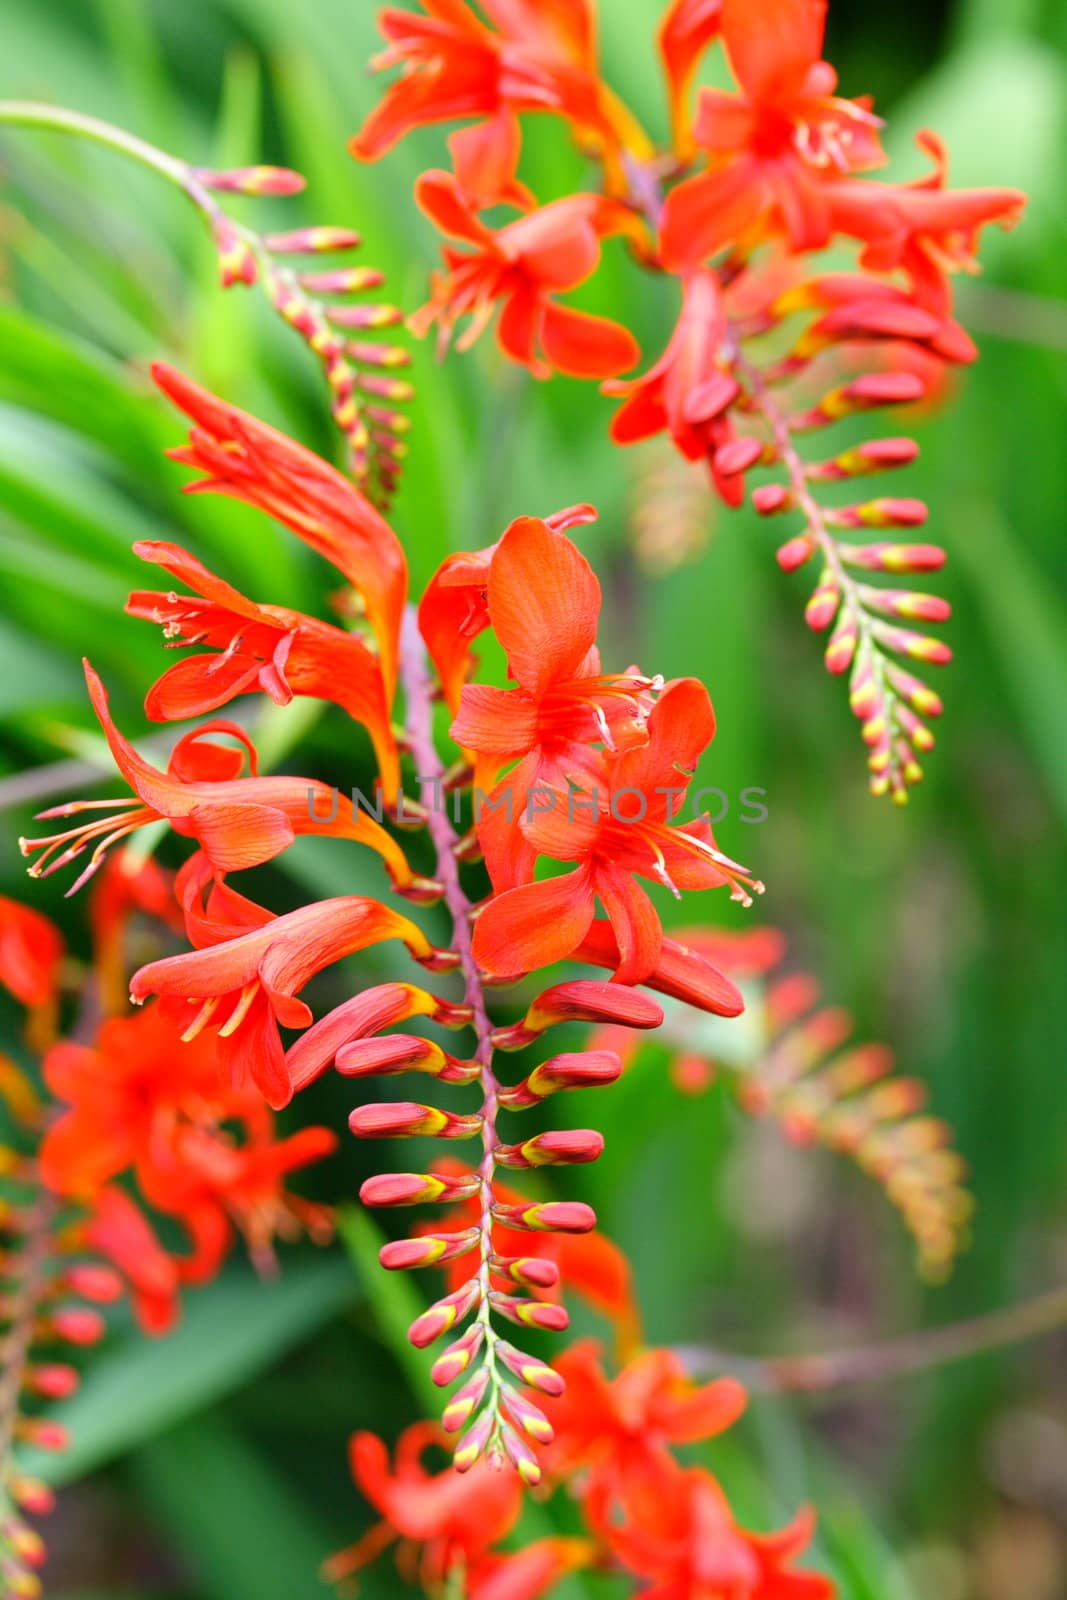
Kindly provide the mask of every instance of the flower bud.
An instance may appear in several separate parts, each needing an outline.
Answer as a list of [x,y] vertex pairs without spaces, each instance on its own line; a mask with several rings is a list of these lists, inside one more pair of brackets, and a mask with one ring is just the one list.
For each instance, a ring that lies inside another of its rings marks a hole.
[[313,226],[292,231],[269,234],[263,239],[267,249],[275,254],[308,254],[357,248],[361,242],[361,236],[348,228],[329,226]]
[[555,1436],[554,1430],[545,1414],[532,1401],[528,1400],[509,1384],[502,1384],[501,1389],[501,1399],[505,1408],[524,1433],[536,1442],[542,1444],[551,1443]]
[[548,988],[535,1000],[521,1022],[493,1031],[492,1042],[497,1048],[508,1050],[524,1048],[548,1028],[558,1023],[575,1021],[603,1023],[616,1022],[628,1027],[651,1028],[659,1026],[663,1019],[662,1009],[650,998],[627,986],[595,980],[573,980]]
[[714,453],[712,465],[716,475],[723,477],[731,477],[736,476],[748,470],[764,457],[765,451],[760,441],[754,438],[736,438],[721,445]]
[[514,1466],[523,1482],[529,1487],[534,1487],[541,1481],[542,1469],[534,1453],[516,1431],[503,1421],[500,1425],[500,1435],[505,1453]]
[[859,546],[843,542],[838,546],[841,559],[848,567],[898,573],[909,573],[938,570],[944,565],[946,557],[943,549],[933,544],[909,544],[877,543]]
[[785,543],[777,550],[777,561],[782,571],[789,572],[796,570],[810,559],[818,546],[815,539],[809,532],[796,536]]
[[46,1319],[46,1326],[59,1338],[77,1346],[87,1346],[97,1343],[106,1333],[106,1323],[100,1313],[85,1307],[72,1306],[56,1308]]
[[435,1362],[431,1370],[432,1381],[440,1387],[446,1387],[467,1370],[484,1342],[484,1327],[479,1323],[474,1323],[461,1338],[449,1346]]
[[408,1331],[409,1341],[418,1348],[425,1348],[447,1333],[468,1315],[480,1298],[480,1288],[476,1278],[472,1278],[458,1290],[436,1302],[412,1322]]
[[63,1274],[63,1286],[86,1300],[101,1304],[114,1303],[122,1297],[125,1290],[120,1275],[110,1267],[93,1263],[82,1263],[69,1266]]
[[563,1393],[566,1386],[563,1379],[554,1369],[503,1340],[498,1340],[495,1349],[498,1358],[522,1383],[556,1398]]
[[592,1208],[585,1203],[573,1201],[549,1201],[545,1202],[524,1202],[517,1204],[495,1203],[492,1208],[494,1218],[504,1226],[523,1230],[574,1233],[587,1233],[596,1227],[596,1215]]
[[356,1137],[410,1137],[423,1135],[451,1139],[469,1138],[481,1132],[482,1117],[456,1115],[437,1108],[414,1102],[380,1102],[355,1108],[349,1116],[349,1128]]
[[360,1198],[364,1205],[378,1207],[415,1205],[413,1204],[458,1201],[471,1197],[479,1191],[480,1180],[477,1174],[454,1177],[435,1174],[391,1173],[372,1176],[365,1180],[360,1190]]
[[489,1258],[493,1274],[508,1278],[524,1287],[547,1289],[554,1287],[560,1280],[560,1269],[554,1261],[541,1257],[504,1257],[494,1254]]
[[476,1226],[458,1233],[428,1234],[413,1238],[391,1241],[382,1246],[379,1252],[379,1259],[383,1267],[390,1270],[401,1270],[440,1265],[469,1253],[479,1243],[480,1231]]
[[349,266],[318,272],[306,272],[298,274],[298,282],[308,292],[316,294],[349,294],[358,293],[381,286],[385,280],[385,275],[376,268],[364,266]]
[[76,1368],[64,1363],[49,1363],[27,1368],[24,1375],[24,1386],[31,1392],[50,1399],[64,1399],[75,1393],[80,1381],[80,1376]]
[[203,187],[219,192],[239,193],[249,195],[289,196],[304,191],[307,180],[299,173],[291,169],[266,165],[257,165],[227,170],[193,169],[193,175]]
[[805,619],[813,631],[822,632],[831,624],[841,602],[841,593],[834,575],[828,568],[824,568],[818,584],[807,605],[805,612]]
[[774,515],[791,509],[795,502],[792,492],[784,484],[767,484],[757,487],[752,493],[751,500],[753,507],[760,515],[767,516]]
[[48,1452],[61,1452],[69,1448],[70,1438],[69,1432],[65,1427],[51,1419],[33,1416],[20,1415],[15,1419],[14,1432],[16,1439]]
[[418,1037],[396,1034],[353,1041],[338,1049],[335,1063],[337,1071],[346,1076],[385,1075],[396,1075],[408,1070],[417,1070],[436,1076],[447,1061],[445,1053],[434,1041]]
[[936,638],[921,635],[910,630],[875,622],[871,630],[873,635],[884,648],[897,654],[939,665],[948,664],[952,659],[952,652],[948,645]]
[[493,1309],[516,1324],[554,1332],[563,1332],[569,1325],[569,1315],[564,1307],[553,1303],[530,1299],[522,1299],[497,1291],[491,1291],[489,1297]]
[[240,282],[250,285],[256,282],[258,270],[255,254],[251,246],[230,219],[220,214],[212,220],[212,227],[218,258],[221,285],[225,288]]
[[577,1130],[550,1131],[535,1136],[519,1144],[501,1146],[495,1153],[498,1164],[515,1168],[595,1162],[604,1149],[604,1137],[594,1130]]
[[482,1400],[490,1380],[490,1368],[484,1364],[455,1394],[445,1406],[442,1415],[442,1423],[447,1432],[456,1432],[464,1427]]
[[453,1465],[458,1472],[463,1473],[469,1470],[484,1452],[494,1427],[495,1419],[491,1410],[486,1410],[460,1439],[453,1456]]

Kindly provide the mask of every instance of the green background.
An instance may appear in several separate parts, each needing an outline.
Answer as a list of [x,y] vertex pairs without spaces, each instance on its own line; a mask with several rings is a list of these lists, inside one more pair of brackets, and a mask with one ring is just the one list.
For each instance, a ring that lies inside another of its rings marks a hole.
[[[1057,0],[974,0],[951,7],[837,0],[828,42],[846,93],[874,91],[903,171],[914,172],[913,131],[931,124],[949,140],[954,181],[1023,186],[1032,203],[1018,232],[989,237],[984,278],[960,284],[959,313],[983,349],[945,408],[915,423],[924,453],[899,492],[925,495],[951,562],[937,586],[952,600],[955,665],[938,680],[948,706],[922,789],[904,814],[867,798],[856,728],[802,618],[807,576],[778,573],[773,529],[688,492],[675,536],[692,558],[665,573],[641,561],[633,529],[655,451],[617,452],[606,439],[611,405],[575,382],[536,383],[500,364],[489,341],[439,366],[419,347],[410,461],[394,517],[420,581],[449,549],[487,544],[513,515],[591,499],[602,520],[580,536],[604,581],[608,658],[702,677],[713,691],[720,731],[701,774],[730,794],[765,787],[770,819],[758,828],[727,817],[719,840],[769,883],[755,915],[788,931],[795,955],[928,1085],[974,1170],[975,1240],[947,1287],[920,1289],[898,1223],[875,1190],[830,1156],[786,1151],[772,1131],[746,1124],[724,1094],[679,1102],[654,1058],[586,1112],[609,1139],[601,1169],[576,1183],[635,1261],[651,1337],[771,1353],[852,1345],[1005,1305],[1056,1283],[1067,1270],[1064,1160],[1067,1095],[1063,823],[1067,819],[1066,402],[1067,14]],[[251,292],[218,292],[212,249],[182,199],[115,157],[62,139],[0,131],[0,713],[3,728],[1,890],[27,894],[15,840],[28,826],[27,772],[65,758],[97,759],[77,661],[91,655],[130,734],[146,731],[140,700],[163,662],[154,629],[121,616],[125,593],[144,578],[128,547],[135,537],[178,538],[255,598],[320,612],[324,568],[249,510],[179,494],[184,474],[161,456],[181,430],[146,381],[146,362],[161,355],[329,454],[336,451],[315,363]],[[54,1585],[69,1600],[137,1596],[296,1600],[319,1593],[315,1564],[367,1522],[343,1462],[351,1427],[395,1428],[421,1405],[417,1380],[388,1352],[381,1276],[297,1251],[278,1290],[236,1271],[192,1300],[174,1341],[146,1347],[130,1334],[102,1356],[71,1415],[78,1443],[56,1470],[73,1482],[49,1528]],[[854,1600],[1053,1600],[1067,1591],[1067,1407],[1061,1339],[853,1394],[757,1402],[744,1425],[707,1455],[753,1524],[780,1522],[806,1496],[819,1502],[822,1559]],[[377,42],[370,0],[2,1],[0,91],[92,111],[205,165],[281,160],[308,174],[305,198],[236,204],[255,225],[354,224],[405,309],[422,301],[436,241],[410,201],[411,180],[444,154],[439,131],[413,138],[375,169],[356,166],[344,145],[379,92],[364,67]],[[602,0],[605,71],[657,129],[663,127],[650,0]],[[259,732],[282,768],[348,784],[366,777],[364,742],[347,751],[342,722],[264,715]],[[671,324],[670,295],[615,251],[583,302],[629,323],[652,355]],[[336,888],[337,858],[306,843],[263,877],[277,907]],[[528,176],[543,199],[582,179],[560,131],[542,123],[531,134]],[[370,1158],[351,1147],[323,1180],[331,1193],[351,1193]],[[610,1583],[571,1581],[567,1600],[613,1595]],[[346,1099],[323,1091],[314,1110],[342,1125]],[[384,1567],[365,1592],[395,1595],[399,1581]],[[55,910],[63,887],[46,885],[33,900]],[[63,911],[77,946],[84,907]],[[707,916],[742,922],[709,901]]]

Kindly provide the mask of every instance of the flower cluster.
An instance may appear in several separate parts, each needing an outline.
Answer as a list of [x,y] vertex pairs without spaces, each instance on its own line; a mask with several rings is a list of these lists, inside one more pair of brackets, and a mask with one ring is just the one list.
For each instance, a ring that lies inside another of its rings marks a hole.
[[[783,969],[787,944],[777,929],[759,928],[740,933],[704,928],[686,930],[685,941],[739,983],[745,998],[745,1027],[728,1033],[706,1023],[694,1027],[684,1008],[668,1005],[659,1038],[671,1051],[670,1070],[675,1085],[683,1094],[702,1094],[718,1076],[729,1079],[745,1112],[774,1118],[790,1141],[800,1146],[820,1145],[851,1159],[881,1186],[915,1240],[920,1274],[935,1283],[947,1277],[966,1242],[974,1201],[966,1189],[967,1165],[952,1145],[952,1128],[927,1111],[927,1090],[919,1080],[896,1073],[893,1053],[885,1044],[854,1040],[852,1018],[845,1008],[820,1004],[819,982],[808,973]],[[593,1046],[617,1050],[628,1064],[637,1052],[629,1036],[607,1028],[594,1035]]]
[[[745,0],[673,0],[663,15],[658,37],[671,134],[659,145],[600,77],[593,0],[545,7],[530,0],[453,0],[446,8],[426,0],[421,10],[385,9],[380,18],[387,44],[374,66],[401,70],[351,143],[356,157],[374,161],[414,127],[462,120],[449,140],[453,168],[421,175],[416,202],[449,242],[427,305],[411,320],[416,333],[436,325],[442,345],[467,318],[459,346],[470,345],[494,316],[501,351],[540,378],[556,372],[597,380],[622,402],[610,430],[621,446],[665,432],[685,459],[704,462],[723,501],[740,506],[750,469],[777,468],[777,480],[754,489],[751,502],[761,514],[799,514],[804,526],[780,547],[779,562],[787,572],[816,559],[820,572],[806,615],[811,628],[829,632],[828,670],[850,676],[851,703],[868,749],[871,791],[903,801],[920,775],[941,701],[908,664],[947,662],[948,646],[910,624],[945,620],[949,605],[926,593],[871,583],[870,574],[921,575],[942,565],[941,549],[907,540],[928,515],[922,501],[898,496],[823,500],[823,488],[906,465],[917,452],[911,439],[896,437],[839,444],[824,461],[806,460],[796,441],[856,413],[919,401],[936,390],[945,367],[974,359],[974,345],[952,317],[951,274],[974,271],[981,228],[1016,221],[1024,198],[1011,190],[951,190],[944,149],[932,133],[919,138],[931,173],[909,184],[871,178],[885,160],[871,102],[839,95],[835,70],[822,56],[826,0],[780,0],[770,12]],[[623,238],[639,266],[677,282],[678,321],[665,349],[641,376],[621,379],[641,354],[630,329],[559,302],[596,272],[604,239]],[[595,170],[594,187],[541,202],[518,177],[524,116],[560,117]],[[734,87],[692,91],[697,70],[717,43]],[[820,254],[832,245],[853,255],[852,268],[831,270]],[[500,224],[485,215],[501,206],[519,214]]]
[[[270,1113],[330,1068],[356,1079],[413,1071],[476,1093],[469,1110],[395,1098],[356,1106],[349,1123],[357,1137],[478,1139],[478,1165],[370,1178],[362,1196],[372,1206],[453,1203],[459,1225],[391,1241],[381,1252],[387,1268],[456,1263],[456,1281],[410,1330],[419,1347],[453,1335],[432,1371],[440,1384],[465,1379],[446,1411],[446,1427],[468,1425],[456,1448],[457,1466],[508,1456],[528,1482],[539,1479],[543,1416],[522,1394],[528,1358],[500,1336],[498,1323],[560,1330],[568,1314],[552,1293],[567,1253],[538,1241],[585,1235],[596,1220],[587,1204],[500,1188],[497,1174],[596,1160],[604,1142],[594,1130],[506,1134],[500,1122],[557,1092],[611,1083],[622,1067],[614,1051],[557,1050],[508,1083],[499,1056],[537,1045],[557,1025],[583,1021],[639,1029],[658,1026],[664,1012],[639,984],[716,1015],[736,1015],[742,1004],[734,985],[694,950],[666,936],[644,880],[672,891],[721,887],[745,903],[760,885],[718,848],[705,816],[675,820],[715,724],[707,691],[699,683],[603,669],[597,645],[600,585],[565,529],[590,518],[590,507],[514,522],[492,548],[447,559],[416,609],[406,606],[407,566],[394,532],[357,489],[315,456],[167,369],[157,370],[159,385],[193,420],[189,446],[173,454],[205,475],[193,486],[237,496],[274,515],[331,562],[351,585],[362,623],[357,633],[244,597],[178,546],[147,544],[137,550],[194,592],[134,593],[129,610],[161,622],[168,641],[193,647],[150,691],[146,709],[156,719],[214,712],[240,694],[259,690],[282,704],[298,692],[331,701],[367,729],[379,769],[379,819],[312,779],[259,775],[254,744],[238,723],[210,719],[179,738],[164,772],[146,761],[113,723],[104,686],[87,664],[90,697],[131,800],[70,803],[45,815],[92,819],[22,844],[38,876],[87,857],[75,885],[99,871],[113,845],[160,819],[196,845],[172,887],[192,950],[149,962],[132,976],[131,998],[152,1003],[139,1017],[108,1020],[94,1045],[58,1045],[46,1062],[46,1080],[69,1108],[50,1133],[44,1159],[73,1193],[130,1170],[149,1199],[180,1216],[194,1244],[183,1274],[211,1271],[234,1223],[265,1248],[255,1229],[283,1225],[294,1208],[279,1187],[282,1173],[325,1152],[330,1135],[314,1128],[276,1144]],[[231,879],[315,831],[370,848],[382,861],[394,890],[413,905],[442,900],[451,920],[451,941],[437,946],[414,919],[373,896],[342,894],[277,915],[236,890]],[[461,972],[463,992],[450,998],[405,979],[366,986],[316,1020],[299,993],[315,974],[381,941],[398,941],[428,973]],[[486,985],[514,982],[568,958],[611,974],[549,982],[512,1019],[491,1017]],[[470,684],[473,639],[491,629],[505,652],[512,688]],[[424,824],[433,856],[429,873],[416,871],[386,820]],[[226,1159],[194,1111],[201,1103],[245,1130],[240,1149]],[[434,738],[432,670],[453,709],[454,757],[444,761]],[[467,897],[459,864],[483,853],[491,892],[479,905]],[[471,1030],[473,1043],[459,1055],[407,1023]],[[401,797],[400,747],[412,753],[422,803]],[[460,789],[469,789],[473,827],[462,837],[452,822]],[[405,691],[403,738],[391,723],[397,686]]]
[[556,1436],[539,1451],[548,1490],[566,1492],[574,1501],[583,1526],[580,1536],[538,1538],[509,1553],[498,1548],[519,1521],[522,1503],[517,1483],[480,1463],[466,1476],[430,1471],[425,1458],[444,1439],[431,1425],[416,1425],[401,1435],[392,1465],[385,1444],[373,1434],[359,1432],[351,1439],[350,1458],[354,1482],[382,1518],[356,1544],[327,1561],[323,1575],[340,1583],[396,1544],[396,1565],[430,1597],[462,1594],[472,1600],[535,1600],[573,1570],[601,1570],[630,1578],[650,1600],[727,1595],[733,1600],[829,1600],[834,1588],[826,1578],[793,1565],[810,1540],[814,1519],[804,1510],[791,1525],[773,1534],[753,1534],[738,1524],[720,1483],[705,1466],[682,1466],[673,1449],[707,1441],[732,1426],[745,1407],[745,1390],[729,1377],[699,1386],[690,1381],[679,1359],[666,1349],[643,1349],[609,1377],[596,1341],[582,1340],[566,1350],[556,1367],[568,1387],[545,1403]]
[[[2,1235],[0,1308],[0,1570],[6,1594],[31,1598],[41,1592],[36,1570],[45,1556],[41,1539],[22,1519],[49,1509],[51,1493],[17,1466],[18,1446],[60,1451],[67,1445],[67,1428],[39,1406],[71,1396],[81,1380],[78,1367],[56,1355],[55,1346],[85,1348],[107,1332],[101,1307],[127,1295],[143,1331],[160,1336],[175,1326],[182,1288],[214,1279],[239,1232],[258,1270],[273,1271],[272,1238],[305,1230],[318,1241],[332,1232],[332,1212],[285,1191],[284,1178],[332,1151],[336,1137],[326,1128],[307,1127],[279,1140],[273,1115],[256,1089],[228,1086],[209,1040],[183,1047],[175,1024],[155,1005],[139,1013],[108,1016],[135,918],[172,921],[173,891],[168,875],[151,860],[127,859],[120,851],[109,860],[95,886],[89,915],[94,932],[93,964],[84,970],[68,956],[56,925],[34,909],[0,896],[0,985],[26,1010],[25,1043],[40,1058],[39,1073],[0,1055],[0,1231]],[[156,1229],[176,1227],[186,1234],[188,1249],[173,1253]],[[69,1037],[58,1033],[70,996],[78,1002]]]

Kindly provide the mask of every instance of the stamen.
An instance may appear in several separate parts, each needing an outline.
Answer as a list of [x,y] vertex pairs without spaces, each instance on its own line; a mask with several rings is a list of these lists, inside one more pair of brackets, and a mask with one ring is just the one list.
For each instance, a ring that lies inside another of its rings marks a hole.
[[203,1002],[194,1020],[186,1030],[180,1035],[180,1042],[187,1043],[193,1041],[208,1023],[219,1004],[221,996],[213,996]]
[[258,980],[254,980],[251,984],[245,986],[242,990],[237,1003],[227,1020],[219,1029],[219,1038],[227,1038],[233,1035],[247,1016],[252,1005],[260,989],[260,984]]

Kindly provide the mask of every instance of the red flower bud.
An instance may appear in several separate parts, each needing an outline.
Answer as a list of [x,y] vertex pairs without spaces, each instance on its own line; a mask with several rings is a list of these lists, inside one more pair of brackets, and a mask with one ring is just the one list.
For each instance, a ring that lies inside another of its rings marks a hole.
[[369,1104],[353,1110],[349,1118],[349,1128],[358,1137],[410,1137],[424,1135],[453,1139],[470,1138],[481,1131],[482,1119],[477,1116],[460,1116],[424,1104],[412,1102],[383,1102]]

